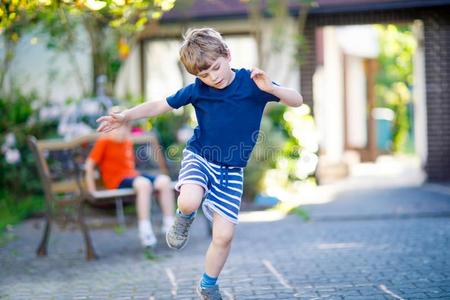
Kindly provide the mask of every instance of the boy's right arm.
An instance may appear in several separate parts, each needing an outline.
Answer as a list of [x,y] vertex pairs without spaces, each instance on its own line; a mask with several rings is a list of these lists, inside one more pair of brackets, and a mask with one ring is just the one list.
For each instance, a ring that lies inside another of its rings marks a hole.
[[96,121],[102,124],[98,127],[97,131],[102,132],[108,132],[123,125],[128,121],[149,117],[153,117],[169,111],[173,109],[167,102],[166,100],[159,100],[161,101],[147,102],[126,110],[120,113],[111,113],[110,115],[101,117]]

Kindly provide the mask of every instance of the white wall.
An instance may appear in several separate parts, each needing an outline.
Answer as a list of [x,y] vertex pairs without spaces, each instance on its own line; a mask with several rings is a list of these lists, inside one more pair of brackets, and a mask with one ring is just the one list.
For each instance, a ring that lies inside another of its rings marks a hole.
[[377,58],[379,53],[379,48],[378,35],[377,31],[373,27],[373,25],[350,25],[348,26],[341,26],[335,27],[336,30],[337,40],[343,52],[349,55],[368,58]]
[[123,63],[118,75],[116,82],[115,89],[114,93],[117,98],[123,98],[127,96],[136,96],[140,94],[140,86],[141,82],[140,75],[140,65],[139,48],[135,45],[132,49],[127,59]]
[[[263,65],[261,66],[271,77],[271,79],[284,86],[292,88],[301,91],[300,82],[300,67],[296,59],[296,44],[295,40],[297,32],[297,26],[292,18],[287,18],[283,26],[283,31],[281,37],[278,32],[274,32],[275,29],[273,21],[266,20],[263,28],[262,47],[263,45]],[[281,51],[275,51],[273,50],[275,46],[281,47]],[[275,40],[273,35],[277,35]]]
[[320,143],[324,151],[329,162],[340,162],[343,152],[344,143],[343,139],[344,135],[343,112],[343,101],[342,54],[336,36],[335,27],[325,27],[323,31],[324,41],[324,61],[323,78],[320,80],[322,84],[320,86],[322,97],[320,104],[320,120],[324,123],[319,126],[322,139]]
[[[91,88],[91,74],[90,49],[86,33],[80,28],[78,35],[79,43],[74,50],[76,60],[81,70],[83,81],[81,82],[76,78],[70,58],[67,54],[54,52],[48,49],[42,39],[32,39],[37,35],[33,34],[25,36],[18,47],[17,55],[12,65],[9,81],[21,86],[24,91],[36,90],[43,98],[58,102],[62,102],[70,97],[77,99],[81,97],[84,89],[90,92]],[[252,35],[241,36],[225,35],[225,39],[229,45],[232,55],[232,66],[238,68],[263,67],[267,71],[273,81],[300,90],[300,76],[299,67],[294,58],[294,44],[292,39],[296,28],[295,23],[290,19],[285,23],[283,43],[281,52],[273,52],[272,47],[272,21],[264,20],[262,43],[266,64],[262,66],[258,65],[257,45]],[[173,40],[147,42],[144,51],[147,60],[146,73],[146,98],[150,100],[159,99],[168,95],[182,86],[181,76],[177,66],[179,41]],[[140,63],[138,47],[133,47],[130,55],[123,64],[118,77],[115,89],[115,97],[122,98],[128,95],[135,96],[140,95]],[[252,24],[244,19],[235,21],[220,21],[186,24],[181,27],[177,25],[161,26],[160,32],[183,32],[189,27],[202,27],[207,26],[215,28],[221,32],[227,33],[253,31]],[[186,75],[188,81],[192,81],[193,77]],[[0,46],[0,53],[4,49]],[[36,42],[33,46],[31,41]]]
[[347,56],[346,63],[347,67],[346,72],[348,80],[346,81],[347,97],[347,132],[348,142],[350,146],[358,148],[364,148],[367,146],[368,138],[367,134],[368,130],[367,125],[367,82],[362,58],[354,56]]
[[[70,62],[74,60],[66,53],[56,52],[47,48],[45,40],[35,32],[26,35],[22,38],[17,46],[16,55],[11,65],[5,85],[7,89],[13,86],[19,86],[25,93],[34,90],[44,99],[52,101],[61,102],[69,97],[78,98],[82,96],[83,85],[88,92],[91,88],[90,56],[89,45],[85,42],[87,37],[83,30],[79,30],[78,37],[80,42],[74,50],[75,60],[79,65],[83,80],[81,82],[76,76],[72,65]],[[4,48],[3,45],[0,45],[0,51],[3,55]]]
[[152,101],[164,99],[178,90],[182,85],[184,73],[181,73],[177,65],[178,63],[178,51],[180,44],[180,42],[176,40],[158,40],[145,43],[144,53],[146,62],[145,71],[146,74],[145,87],[146,94],[144,99]]
[[318,68],[314,76],[314,95],[316,119],[320,134],[320,143],[327,160],[331,162],[338,162],[342,160],[344,152],[344,93],[343,89],[344,79],[344,71],[343,56],[346,55],[347,61],[346,69],[347,125],[347,135],[350,146],[361,148],[367,146],[367,94],[366,79],[363,62],[365,58],[376,58],[379,52],[378,39],[376,32],[371,25],[343,26],[337,27],[329,26],[323,28],[324,65]]

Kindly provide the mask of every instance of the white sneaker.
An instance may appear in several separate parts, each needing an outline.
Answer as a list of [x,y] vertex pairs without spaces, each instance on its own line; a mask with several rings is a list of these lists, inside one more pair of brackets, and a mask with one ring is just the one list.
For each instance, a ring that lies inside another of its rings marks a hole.
[[147,233],[149,234],[140,234],[140,238],[142,246],[146,248],[148,247],[152,248],[156,246],[157,242],[156,236],[152,233]]
[[151,224],[149,220],[145,219],[146,220],[139,220],[138,224],[139,236],[143,247],[153,247],[157,244],[157,240],[153,232]]

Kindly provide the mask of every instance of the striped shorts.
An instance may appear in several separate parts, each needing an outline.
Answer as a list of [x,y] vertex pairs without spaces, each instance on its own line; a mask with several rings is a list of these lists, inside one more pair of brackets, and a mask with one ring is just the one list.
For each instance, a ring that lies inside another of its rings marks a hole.
[[182,185],[188,183],[196,184],[201,186],[205,189],[205,193],[202,206],[203,211],[206,217],[212,221],[214,211],[224,217],[234,224],[238,224],[238,217],[243,189],[243,168],[239,167],[228,167],[209,162],[199,155],[185,149],[183,152],[183,158],[179,175],[178,182],[175,187],[178,192]]

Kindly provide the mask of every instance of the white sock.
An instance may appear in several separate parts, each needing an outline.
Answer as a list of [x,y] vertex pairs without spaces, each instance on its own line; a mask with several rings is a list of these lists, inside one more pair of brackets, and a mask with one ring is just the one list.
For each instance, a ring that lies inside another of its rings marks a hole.
[[154,235],[151,224],[149,220],[139,220],[138,227],[139,227],[139,231],[141,235],[141,236],[150,235]]
[[175,219],[174,216],[170,215],[171,216],[164,216],[163,219],[163,226],[165,227],[169,227],[173,225]]
[[138,224],[139,230],[139,235],[143,246],[151,246],[157,243],[156,238],[153,232],[151,224],[149,220],[139,220]]
[[175,218],[172,216],[164,216],[163,219],[162,226],[161,230],[163,234],[166,234],[170,229],[174,222]]

